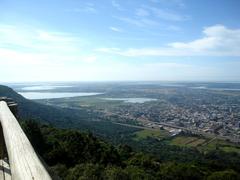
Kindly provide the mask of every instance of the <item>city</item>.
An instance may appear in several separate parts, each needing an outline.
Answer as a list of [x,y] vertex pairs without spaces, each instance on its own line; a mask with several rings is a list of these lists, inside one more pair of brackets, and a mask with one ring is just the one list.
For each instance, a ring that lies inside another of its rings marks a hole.
[[[239,89],[231,90],[231,88],[226,89],[216,88],[202,89],[196,88],[197,83],[193,88],[191,84],[186,84],[182,87],[171,85],[174,87],[165,86],[160,84],[156,85],[123,85],[106,93],[95,96],[87,97],[80,97],[43,100],[39,100],[40,102],[44,102],[49,104],[57,102],[61,106],[75,108],[84,108],[88,111],[98,112],[100,119],[104,118],[114,122],[144,126],[153,128],[166,127],[171,127],[171,130],[179,130],[178,129],[209,137],[216,137],[234,142],[239,142],[240,138],[240,99],[239,97],[240,93]],[[137,102],[144,98],[148,100],[145,102]],[[100,87],[96,88],[95,91],[102,89]]]

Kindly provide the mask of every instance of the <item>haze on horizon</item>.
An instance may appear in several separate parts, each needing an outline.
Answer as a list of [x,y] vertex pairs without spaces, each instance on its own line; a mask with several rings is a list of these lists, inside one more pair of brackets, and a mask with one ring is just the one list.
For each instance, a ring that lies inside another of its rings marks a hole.
[[79,0],[53,0],[49,1],[45,0],[40,1],[30,0],[1,0],[0,5],[0,82],[47,81],[240,81],[240,26],[239,22],[240,16],[240,0],[191,0],[131,0],[127,1],[113,0],[91,0],[87,1]]

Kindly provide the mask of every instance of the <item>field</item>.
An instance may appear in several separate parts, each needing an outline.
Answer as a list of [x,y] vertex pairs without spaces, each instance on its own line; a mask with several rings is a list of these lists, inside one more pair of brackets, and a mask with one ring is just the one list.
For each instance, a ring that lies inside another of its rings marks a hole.
[[196,147],[201,145],[207,141],[203,138],[194,137],[188,136],[178,136],[174,138],[170,141],[170,143],[168,144],[172,145],[183,146],[192,147]]
[[169,144],[183,147],[195,147],[199,150],[205,152],[205,151],[209,151],[217,149],[219,149],[226,152],[235,152],[240,153],[240,145],[237,145],[233,143],[217,139],[208,139],[201,137],[183,136],[177,136],[169,141]]
[[112,101],[106,100],[101,97],[101,95],[97,95],[99,96],[90,97],[92,96],[86,97],[82,97],[64,98],[54,99],[50,99],[44,100],[46,99],[41,100],[37,100],[38,102],[46,104],[58,104],[59,106],[73,108],[79,108],[84,107],[96,109],[100,110],[107,109],[111,109],[118,106],[123,104],[123,101]]
[[201,145],[203,146],[199,148],[201,149],[199,150],[207,151],[217,149],[219,149],[226,152],[235,152],[240,153],[240,145],[233,144],[233,143],[217,139],[213,139],[215,140],[209,141],[209,143]]
[[133,139],[137,141],[139,141],[145,139],[149,137],[155,138],[160,140],[161,139],[165,137],[168,137],[169,135],[168,131],[162,130],[151,130],[145,129],[134,133],[134,137]]
[[191,148],[196,148],[200,151],[205,152],[218,149],[227,152],[233,152],[240,153],[240,145],[239,145],[229,142],[223,140],[215,139],[217,138],[210,139],[203,137],[194,136],[186,135],[180,135],[175,137],[171,137],[168,131],[164,130],[159,130],[143,129],[145,130],[138,131],[133,133],[133,138],[131,138],[135,141],[139,141],[144,140],[148,138],[154,138],[163,141],[169,145]]

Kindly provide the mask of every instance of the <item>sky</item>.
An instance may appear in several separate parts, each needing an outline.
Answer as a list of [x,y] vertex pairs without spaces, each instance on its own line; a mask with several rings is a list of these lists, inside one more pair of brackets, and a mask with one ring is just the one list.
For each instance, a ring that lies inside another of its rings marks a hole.
[[0,0],[0,82],[77,81],[236,81],[240,82],[240,0],[87,0]]

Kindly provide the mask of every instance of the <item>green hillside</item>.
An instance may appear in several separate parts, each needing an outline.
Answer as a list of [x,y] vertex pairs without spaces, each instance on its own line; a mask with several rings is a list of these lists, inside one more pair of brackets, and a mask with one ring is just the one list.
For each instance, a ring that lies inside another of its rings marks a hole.
[[[157,158],[150,154],[145,153],[142,151],[136,151],[127,145],[114,146],[96,137],[90,133],[85,133],[74,130],[60,129],[45,125],[38,124],[34,121],[24,121],[22,124],[23,129],[32,143],[35,149],[43,158],[51,170],[52,174],[59,175],[62,179],[71,180],[129,180],[184,180],[199,180],[203,179],[212,180],[223,180],[227,179],[232,180],[237,180],[240,178],[239,174],[240,170],[240,154],[234,153],[226,153],[218,150],[212,151],[202,154],[197,151],[186,150],[185,154],[177,147],[169,149],[167,145],[160,150],[170,152],[169,154],[165,154],[165,158]],[[190,159],[186,161],[185,159]]]
[[40,104],[30,100],[25,99],[24,97],[20,95],[10,88],[9,87],[0,85],[0,96],[5,96],[11,98],[16,102],[18,103],[18,107],[19,113],[20,118],[31,118],[44,120],[44,122],[60,126],[64,126],[67,124],[72,123],[71,121],[76,119],[81,120],[88,120],[90,116],[83,112],[79,112],[80,110],[79,111],[61,108],[62,109],[54,107]]
[[6,86],[0,85],[0,97],[5,96],[11,98],[18,103],[19,119],[34,119],[42,123],[53,125],[57,127],[65,128],[78,129],[86,131],[92,131],[95,135],[103,137],[109,139],[113,142],[117,142],[121,141],[120,136],[130,134],[138,130],[138,129],[130,127],[121,126],[121,125],[114,124],[103,119],[97,114],[93,112],[90,112],[85,109],[80,109],[76,110],[72,109],[56,107],[41,104],[27,99],[17,93],[12,89]]

